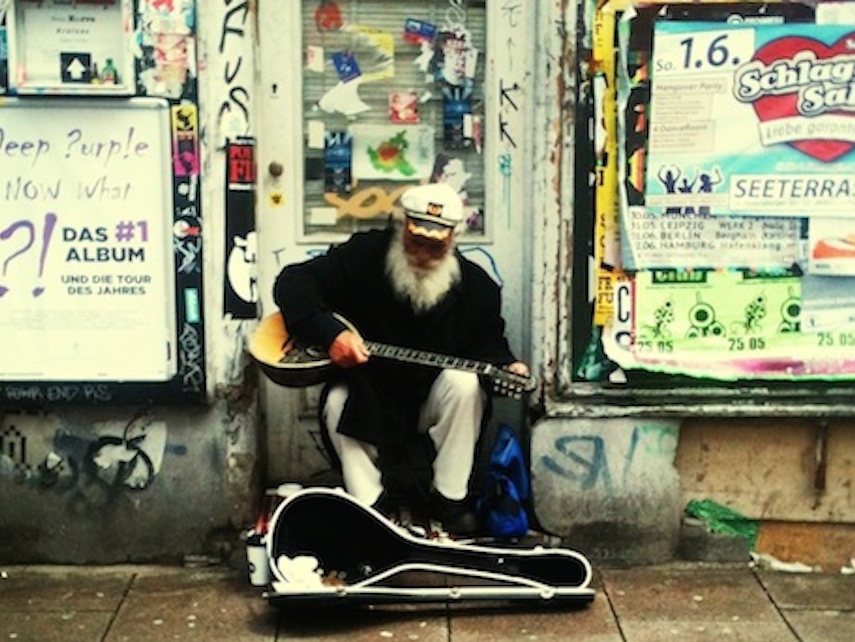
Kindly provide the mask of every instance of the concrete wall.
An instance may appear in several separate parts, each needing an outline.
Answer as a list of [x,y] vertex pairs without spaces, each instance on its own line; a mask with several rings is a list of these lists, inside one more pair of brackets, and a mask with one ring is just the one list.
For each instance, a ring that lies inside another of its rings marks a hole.
[[754,550],[785,562],[797,562],[831,571],[850,565],[855,553],[855,447],[852,420],[812,418],[747,419],[696,417],[670,420],[639,418],[551,418],[542,420],[532,429],[531,466],[536,512],[542,527],[593,558],[611,564],[644,564],[703,552],[679,550],[684,509],[693,500],[710,500],[758,523],[758,532]]
[[752,518],[768,520],[855,522],[855,437],[853,420],[791,418],[772,420],[718,420],[694,418],[683,423],[677,463],[681,472],[683,499],[710,497]]
[[696,417],[683,421],[676,462],[680,475],[683,505],[692,499],[711,499],[759,522],[756,550],[786,562],[798,562],[833,572],[852,564],[855,551],[855,421],[841,418],[719,419]]

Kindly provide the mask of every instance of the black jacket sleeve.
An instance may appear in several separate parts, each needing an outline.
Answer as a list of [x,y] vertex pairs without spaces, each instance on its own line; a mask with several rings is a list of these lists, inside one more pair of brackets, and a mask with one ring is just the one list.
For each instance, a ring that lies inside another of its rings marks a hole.
[[389,230],[375,230],[370,232],[357,233],[344,243],[331,247],[327,253],[297,264],[286,266],[280,273],[274,285],[274,300],[282,312],[289,333],[305,344],[327,349],[337,335],[348,327],[337,314],[342,314],[351,322],[355,306],[363,305],[365,284],[375,282],[382,278],[383,260],[391,236]]
[[326,255],[317,257],[304,262],[287,266],[280,273],[274,285],[274,300],[281,311],[290,334],[294,336],[302,343],[327,348],[339,333],[346,329],[346,325],[334,316],[334,303],[336,291],[342,281],[335,276],[340,270],[334,251]]

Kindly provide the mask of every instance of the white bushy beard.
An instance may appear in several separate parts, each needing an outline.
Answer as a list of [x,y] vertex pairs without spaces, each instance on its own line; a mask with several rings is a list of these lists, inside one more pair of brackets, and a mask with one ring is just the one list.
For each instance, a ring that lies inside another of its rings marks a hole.
[[394,291],[402,298],[409,301],[415,311],[421,313],[429,310],[439,303],[460,278],[460,267],[452,246],[444,257],[429,268],[422,268],[412,265],[407,258],[402,242],[403,229],[399,227],[390,245],[386,258],[386,273],[390,280]]

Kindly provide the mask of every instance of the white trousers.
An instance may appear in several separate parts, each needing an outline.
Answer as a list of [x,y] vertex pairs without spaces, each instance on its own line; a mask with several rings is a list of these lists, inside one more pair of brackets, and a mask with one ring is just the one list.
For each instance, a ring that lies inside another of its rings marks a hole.
[[[454,370],[443,370],[433,383],[426,401],[420,412],[418,431],[429,435],[435,448],[436,456],[432,464],[434,489],[448,499],[459,500],[466,497],[487,396],[479,384],[477,374]],[[377,466],[378,450],[376,446],[339,433],[337,429],[349,391],[345,383],[334,385],[329,391],[323,411],[324,420],[333,446],[341,462],[345,491],[369,506],[375,503],[383,491],[381,472]]]

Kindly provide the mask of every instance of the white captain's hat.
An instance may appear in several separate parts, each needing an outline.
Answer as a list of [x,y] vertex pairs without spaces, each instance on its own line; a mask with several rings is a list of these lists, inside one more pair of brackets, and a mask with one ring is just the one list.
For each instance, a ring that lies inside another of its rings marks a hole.
[[450,236],[454,229],[462,223],[464,214],[462,200],[456,190],[446,183],[431,183],[410,188],[402,194],[401,201],[407,221],[407,225],[410,232],[439,240],[443,240]]

